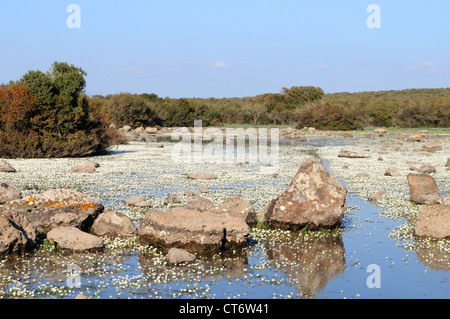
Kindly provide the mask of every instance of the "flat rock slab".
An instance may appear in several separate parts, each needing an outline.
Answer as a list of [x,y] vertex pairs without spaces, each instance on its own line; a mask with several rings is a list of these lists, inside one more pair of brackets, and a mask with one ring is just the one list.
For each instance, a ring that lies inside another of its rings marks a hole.
[[59,247],[65,249],[75,251],[82,251],[95,250],[103,248],[104,244],[102,239],[96,236],[83,232],[77,228],[73,227],[59,227],[51,230],[47,235],[47,239],[49,242],[53,242],[57,243]]
[[338,156],[338,157],[345,158],[369,158],[369,156],[368,156],[345,150],[341,150]]
[[167,255],[167,259],[170,264],[174,264],[176,265],[190,263],[194,262],[196,260],[196,256],[184,250],[176,248],[171,248],[168,253]]
[[3,210],[6,211],[19,213],[26,217],[29,222],[35,227],[36,232],[41,233],[46,233],[53,228],[65,226],[72,226],[86,231],[90,229],[94,221],[104,210],[103,205],[99,204],[80,192],[66,189],[59,189],[57,190],[52,190],[15,201],[8,202],[3,206]]
[[211,250],[226,249],[230,249],[233,247],[245,247],[250,229],[243,218],[212,213],[208,213],[182,208],[177,208],[167,212],[153,209],[148,211],[144,219],[141,223],[138,228],[139,241],[144,244],[150,244],[165,248],[171,248],[175,247],[185,249],[191,252],[198,252],[203,253]]
[[253,225],[257,223],[257,219],[256,212],[253,206],[249,201],[236,197],[231,197],[219,205],[212,208],[207,211],[207,213],[213,213],[236,217],[241,218],[249,225]]
[[188,179],[194,179],[192,180],[201,179],[208,180],[213,179],[217,179],[217,175],[209,173],[188,173],[186,175]]

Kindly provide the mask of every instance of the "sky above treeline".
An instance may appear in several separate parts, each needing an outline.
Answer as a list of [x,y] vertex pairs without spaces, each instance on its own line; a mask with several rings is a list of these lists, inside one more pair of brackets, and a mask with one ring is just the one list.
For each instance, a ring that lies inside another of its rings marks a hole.
[[36,0],[0,1],[0,30],[2,42],[0,46],[0,83],[17,80],[29,70],[47,71],[54,61],[67,62],[83,68],[87,73],[86,94],[154,93],[161,97],[179,98],[184,97],[216,98],[253,96],[264,93],[278,93],[284,87],[313,85],[321,87],[326,93],[450,87],[450,0],[369,0],[320,0],[316,1],[286,0],[244,0],[236,1],[194,0],[188,1],[160,0],[102,0],[88,1]]

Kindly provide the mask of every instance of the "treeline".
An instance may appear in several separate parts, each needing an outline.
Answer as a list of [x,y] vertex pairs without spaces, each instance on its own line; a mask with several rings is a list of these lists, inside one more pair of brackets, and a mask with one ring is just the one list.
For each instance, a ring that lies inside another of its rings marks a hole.
[[283,88],[281,93],[268,93],[252,97],[236,98],[185,98],[179,99],[161,98],[154,94],[143,94],[139,95],[124,93],[106,96],[94,96],[93,98],[112,124],[119,126],[129,125],[133,127],[158,125],[171,127],[192,126],[195,120],[202,120],[204,126],[216,126],[228,124],[275,125],[289,125],[301,128],[306,126],[329,130],[357,130],[366,127],[398,127],[402,128],[423,127],[450,127],[450,88],[436,89],[415,89],[394,91],[324,94],[322,89],[315,87]]
[[296,86],[289,88],[282,88],[281,92],[241,98],[162,98],[154,94],[138,94],[123,93],[104,96],[85,96],[85,70],[66,63],[55,62],[48,72],[28,71],[20,80],[0,86],[0,157],[78,157],[106,153],[110,146],[122,143],[123,139],[116,129],[126,125],[136,128],[142,126],[192,127],[195,120],[203,120],[203,126],[220,126],[225,124],[286,125],[331,130],[357,130],[368,126],[383,127],[450,127],[450,88],[327,94],[320,87],[306,86]]

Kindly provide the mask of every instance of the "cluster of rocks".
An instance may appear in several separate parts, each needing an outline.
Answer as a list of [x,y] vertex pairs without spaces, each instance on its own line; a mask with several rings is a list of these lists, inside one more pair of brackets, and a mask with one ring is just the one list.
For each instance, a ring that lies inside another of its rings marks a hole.
[[[340,226],[345,211],[347,190],[315,159],[309,159],[303,164],[285,192],[273,200],[264,212],[257,212],[249,201],[234,196],[217,205],[206,198],[187,192],[190,196],[185,205],[166,210],[149,209],[138,227],[124,214],[105,209],[103,205],[77,191],[66,189],[53,190],[23,198],[20,191],[12,185],[2,184],[0,188],[0,196],[3,204],[0,208],[0,254],[23,253],[36,247],[36,234],[44,234],[49,242],[57,244],[60,248],[76,251],[94,250],[103,248],[103,237],[134,237],[138,235],[140,243],[153,245],[168,251],[171,261],[176,264],[195,260],[191,254],[222,250],[229,251],[246,246],[251,227],[259,221],[265,221],[275,227],[286,228],[296,230],[303,227],[318,228],[324,227],[331,228]],[[127,198],[126,202],[129,206],[150,208],[151,204],[144,196]],[[166,197],[165,205],[181,204],[179,198],[173,194]]]
[[430,237],[438,239],[450,238],[450,195],[440,196],[437,184],[432,176],[425,174],[410,174],[407,176],[410,193],[410,200],[417,204],[427,205],[418,215],[415,221],[415,235],[421,237]]

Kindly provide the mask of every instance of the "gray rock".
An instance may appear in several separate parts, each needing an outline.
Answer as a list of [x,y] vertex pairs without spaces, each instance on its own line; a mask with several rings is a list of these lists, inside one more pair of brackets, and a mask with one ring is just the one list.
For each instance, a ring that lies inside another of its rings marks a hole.
[[347,151],[348,150],[343,150],[339,153],[338,157],[345,158],[369,158],[369,156],[362,155],[355,152]]
[[169,263],[178,265],[180,264],[187,263],[191,263],[195,261],[196,260],[196,256],[184,250],[176,248],[171,248],[168,253],[167,255],[167,259]]
[[91,232],[94,235],[102,237],[104,236],[113,237],[127,237],[125,238],[134,237],[137,235],[137,230],[134,224],[130,218],[123,214],[118,212],[107,210],[98,217],[94,221]]
[[257,223],[257,218],[255,209],[249,201],[235,197],[231,197],[219,205],[215,207],[208,210],[207,213],[215,213],[223,215],[232,216],[238,217],[243,219],[248,225],[253,225]]
[[99,164],[95,162],[91,161],[86,163],[85,164],[72,167],[69,172],[72,173],[86,173],[90,174],[95,173],[97,167],[99,167]]
[[137,196],[133,197],[126,199],[125,204],[129,206],[141,208],[149,208],[152,206],[151,203],[142,196]]
[[0,186],[0,205],[2,205],[10,201],[17,200],[22,198],[22,194],[20,190],[18,188],[11,184],[7,183],[1,183]]
[[383,199],[385,194],[385,192],[383,191],[379,191],[381,192],[377,192],[370,195],[369,198],[370,201],[378,201]]
[[314,158],[310,158],[302,165],[284,193],[273,201],[267,206],[265,218],[272,226],[284,228],[288,227],[294,230],[307,226],[314,229],[323,227],[330,228],[340,226],[346,207],[346,200],[347,192],[346,188],[319,163]]
[[435,204],[440,197],[438,189],[436,182],[433,177],[425,174],[419,174],[421,175],[413,174],[408,174],[407,178],[409,186],[410,194],[410,200],[415,203],[428,205]]
[[214,208],[214,204],[208,199],[204,197],[199,196],[195,196],[187,200],[186,208],[203,212],[208,210]]
[[430,237],[438,239],[450,238],[450,206],[440,205],[432,205],[427,207],[421,212],[419,214],[416,219],[414,231],[416,236],[421,237]]
[[49,242],[57,243],[59,247],[65,249],[75,251],[82,251],[95,250],[103,248],[104,244],[102,239],[96,236],[83,232],[77,228],[73,227],[59,227],[53,229],[47,233],[47,238]]
[[429,142],[425,144],[424,144],[422,148],[423,151],[431,152],[435,152],[441,150],[442,150],[442,145],[438,142]]
[[206,180],[213,179],[217,179],[217,175],[208,173],[189,173],[186,175],[188,179],[194,179],[192,180],[202,179]]
[[17,172],[16,171],[7,161],[3,160],[1,160],[0,163],[0,172],[13,173]]
[[0,255],[11,254],[20,254],[29,252],[36,247],[36,234],[33,225],[28,221],[26,217],[19,213],[2,211],[0,214]]
[[181,201],[177,195],[173,194],[169,194],[164,201],[164,205],[179,204],[181,203]]
[[386,170],[384,176],[388,176],[395,177],[402,176],[397,170],[393,168],[390,168]]

